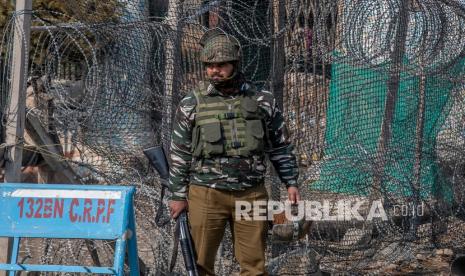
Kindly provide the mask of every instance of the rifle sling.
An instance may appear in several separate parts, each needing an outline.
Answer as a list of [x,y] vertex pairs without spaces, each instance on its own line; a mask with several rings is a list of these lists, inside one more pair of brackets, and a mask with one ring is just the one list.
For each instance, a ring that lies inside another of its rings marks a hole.
[[168,216],[168,219],[164,221],[161,221],[162,215],[164,207],[163,201],[166,187],[163,184],[160,194],[160,198],[158,206],[155,217],[155,222],[158,227],[162,227],[166,225],[166,224],[170,222],[170,218]]
[[176,220],[174,231],[174,235],[173,248],[170,263],[169,272],[173,272],[173,270],[175,266],[177,258],[178,250],[180,226],[180,224],[179,220]]
[[[169,272],[172,273],[176,264],[178,252],[179,239],[180,231],[180,224],[179,220],[176,220],[174,231],[174,236],[173,247],[169,268]],[[164,221],[161,221],[162,213],[164,206],[163,201],[166,187],[163,184],[160,194],[159,206],[155,217],[155,222],[158,227],[162,227],[166,225],[166,224],[170,222],[170,218]]]

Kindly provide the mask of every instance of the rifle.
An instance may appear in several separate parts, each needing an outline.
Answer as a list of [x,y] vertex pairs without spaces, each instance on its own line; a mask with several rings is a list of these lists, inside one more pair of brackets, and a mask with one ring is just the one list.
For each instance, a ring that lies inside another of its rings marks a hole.
[[[175,229],[175,237],[179,238],[179,240],[187,274],[189,276],[198,276],[198,274],[195,257],[195,253],[192,240],[190,233],[187,214],[187,210],[183,210],[177,219]],[[168,188],[169,166],[164,150],[161,146],[157,146],[142,150],[152,165],[160,175],[162,187],[160,203],[162,201],[166,188]],[[170,271],[173,269],[176,258],[177,250],[177,242],[175,239],[175,248],[173,251],[173,255],[170,267]],[[156,222],[159,226],[159,212],[157,212],[156,218]]]

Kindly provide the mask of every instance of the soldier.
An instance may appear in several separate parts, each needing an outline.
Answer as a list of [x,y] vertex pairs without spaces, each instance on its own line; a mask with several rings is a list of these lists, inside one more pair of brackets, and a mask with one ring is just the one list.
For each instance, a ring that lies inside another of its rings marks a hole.
[[282,113],[278,108],[272,93],[265,91],[258,91],[252,83],[246,80],[240,70],[241,48],[237,39],[225,33],[221,29],[215,28],[206,32],[199,42],[202,47],[200,58],[204,65],[208,82],[201,82],[196,89],[182,99],[177,109],[173,129],[170,155],[171,161],[169,184],[172,195],[169,203],[171,216],[175,218],[189,206],[189,218],[197,259],[197,264],[200,275],[214,275],[214,265],[216,253],[224,234],[226,223],[230,223],[233,239],[235,256],[240,265],[240,275],[266,275],[265,266],[265,238],[267,222],[254,220],[235,220],[235,201],[240,200],[249,202],[269,199],[264,184],[264,175],[266,171],[265,155],[268,155],[280,178],[287,188],[289,201],[296,203],[301,199],[297,187],[298,169],[292,145],[285,127]]

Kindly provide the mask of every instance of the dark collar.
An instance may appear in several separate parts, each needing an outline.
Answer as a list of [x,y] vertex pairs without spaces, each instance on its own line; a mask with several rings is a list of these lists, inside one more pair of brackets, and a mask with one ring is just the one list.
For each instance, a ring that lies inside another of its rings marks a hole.
[[215,88],[212,84],[209,84],[207,88],[207,95],[210,96],[232,96],[241,95],[250,90],[252,86],[252,84],[246,81],[244,82],[243,82],[238,92],[239,93],[231,94],[224,94],[220,91]]

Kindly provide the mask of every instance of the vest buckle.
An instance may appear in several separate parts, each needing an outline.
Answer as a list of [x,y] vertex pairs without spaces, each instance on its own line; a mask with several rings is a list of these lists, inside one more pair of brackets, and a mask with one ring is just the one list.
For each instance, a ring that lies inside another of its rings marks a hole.
[[231,142],[231,148],[235,149],[239,148],[243,146],[243,142],[239,141],[235,141]]
[[229,120],[231,119],[238,118],[238,114],[234,112],[226,112],[228,113],[219,114],[218,116],[220,120],[223,119]]

